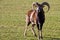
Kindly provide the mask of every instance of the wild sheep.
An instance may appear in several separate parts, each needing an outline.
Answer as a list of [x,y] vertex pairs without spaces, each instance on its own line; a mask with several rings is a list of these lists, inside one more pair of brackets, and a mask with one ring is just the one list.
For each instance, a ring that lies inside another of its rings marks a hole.
[[[50,7],[48,3],[46,2],[42,2],[44,3],[40,4],[37,2],[33,2],[32,7],[32,9],[27,12],[26,17],[26,26],[24,33],[24,37],[26,34],[26,32],[28,27],[27,26],[30,26],[28,25],[32,24],[32,31],[35,36],[37,36],[34,29],[34,26],[37,25],[38,31],[38,40],[40,40],[40,37],[42,39],[43,38],[42,35],[42,27],[44,23],[45,19],[45,17],[44,13],[45,13],[43,9],[45,4],[48,8],[48,12],[50,8]],[[37,9],[34,9],[34,7],[37,7]]]

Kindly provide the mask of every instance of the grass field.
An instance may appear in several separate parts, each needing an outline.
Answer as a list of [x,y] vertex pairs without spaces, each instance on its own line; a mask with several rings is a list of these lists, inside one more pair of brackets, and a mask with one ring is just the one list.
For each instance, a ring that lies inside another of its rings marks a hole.
[[[50,8],[51,7],[49,12],[45,13],[45,16],[46,14],[46,18],[43,28],[43,38],[44,36],[43,40],[60,40],[60,1],[58,0],[0,0],[0,40],[37,40],[37,38],[33,36],[31,30],[30,30],[27,32],[27,36],[25,39],[23,35],[25,24],[25,14],[26,14],[28,9],[31,9],[32,4],[31,6],[32,2],[34,2],[39,1],[37,2],[41,3],[45,1],[46,1],[50,4]],[[35,26],[35,30],[37,34],[37,29]],[[45,12],[46,12],[47,9],[45,9]],[[29,25],[29,29],[31,28]]]

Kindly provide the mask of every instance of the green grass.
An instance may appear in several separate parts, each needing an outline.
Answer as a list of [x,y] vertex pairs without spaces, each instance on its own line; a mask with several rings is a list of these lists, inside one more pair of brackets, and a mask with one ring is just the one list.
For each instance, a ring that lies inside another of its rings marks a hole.
[[[46,15],[46,19],[43,27],[43,38],[44,36],[43,40],[60,40],[60,1],[58,0],[0,0],[0,40],[37,40],[37,38],[33,36],[31,31],[30,30],[27,32],[27,36],[25,39],[23,35],[25,24],[25,14],[26,14],[28,9],[31,9],[32,4],[31,6],[32,2],[36,1],[35,2],[37,1],[41,3],[45,1],[46,1],[50,4],[50,8],[51,7],[49,12],[44,14]],[[37,34],[37,29],[35,25],[35,30]],[[31,28],[29,25],[29,30]],[[46,8],[45,11],[46,13]]]

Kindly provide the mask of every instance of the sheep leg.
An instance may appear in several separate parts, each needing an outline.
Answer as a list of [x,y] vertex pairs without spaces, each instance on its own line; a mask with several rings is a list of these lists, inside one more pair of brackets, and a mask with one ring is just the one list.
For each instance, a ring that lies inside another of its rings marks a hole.
[[40,38],[43,39],[42,34],[42,28],[43,24],[40,24]]
[[42,34],[42,28],[43,24],[37,23],[38,33],[38,40],[43,39]]
[[39,36],[39,40],[42,39],[43,39],[42,34],[42,28],[43,24],[39,24],[38,34]]
[[27,33],[28,26],[26,25],[24,33],[24,36],[26,36],[26,31]]
[[32,24],[32,31],[33,35],[37,37],[37,36],[34,29],[35,24]]
[[26,25],[24,33],[24,36],[26,36],[26,34],[28,27],[30,24],[31,23],[28,16],[26,16]]

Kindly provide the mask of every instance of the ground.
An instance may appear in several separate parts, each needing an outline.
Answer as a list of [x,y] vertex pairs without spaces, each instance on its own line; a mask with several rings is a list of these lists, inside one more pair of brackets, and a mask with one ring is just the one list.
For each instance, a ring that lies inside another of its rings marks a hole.
[[[46,40],[60,40],[60,1],[58,0],[0,0],[0,40],[37,40],[37,38],[33,36],[32,32],[31,31],[30,29],[29,31],[28,29],[27,36],[25,39],[23,35],[25,24],[25,16],[28,10],[30,10],[32,5],[32,2],[36,2],[36,1],[40,3],[44,2],[48,2],[50,4],[50,8],[49,12],[46,12],[47,8],[47,7],[44,8],[45,14],[45,18],[46,16],[45,22],[43,26],[43,39]],[[37,30],[36,26],[35,25],[35,30],[38,35]],[[31,28],[31,24],[29,27],[29,29]]]

